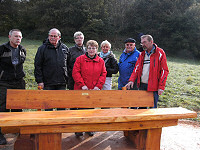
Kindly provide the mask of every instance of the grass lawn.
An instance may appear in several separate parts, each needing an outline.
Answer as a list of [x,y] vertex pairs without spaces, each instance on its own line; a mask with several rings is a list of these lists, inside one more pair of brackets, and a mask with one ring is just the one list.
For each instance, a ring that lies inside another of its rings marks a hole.
[[[186,108],[200,112],[200,61],[182,59],[170,57],[167,56],[168,62],[169,72],[170,70],[169,75],[167,81],[166,88],[163,94],[163,95],[160,96],[158,105],[160,106],[158,107],[182,107]],[[27,52],[27,57],[24,65],[24,69],[26,73],[26,88],[29,89],[37,89],[37,85],[33,74],[34,68],[34,59],[37,49],[42,43],[42,41],[33,40],[29,40],[23,39],[22,41],[22,45],[26,48]],[[117,81],[119,74],[117,74],[113,76],[113,89],[115,89],[116,90],[118,85]],[[0,44],[4,43],[8,41],[8,38],[4,37],[0,37]],[[114,53],[118,59],[122,51],[117,51],[113,50]],[[67,44],[68,48],[74,44]],[[198,116],[197,120],[200,121],[200,119]]]

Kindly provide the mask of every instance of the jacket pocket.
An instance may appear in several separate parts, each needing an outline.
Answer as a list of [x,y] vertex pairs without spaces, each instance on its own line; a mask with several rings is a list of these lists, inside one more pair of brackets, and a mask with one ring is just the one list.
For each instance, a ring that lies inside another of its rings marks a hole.
[[134,64],[135,66],[136,61],[130,61],[127,63]]
[[24,63],[25,59],[26,59],[26,55],[25,55],[24,51],[20,51],[20,62],[23,63]]

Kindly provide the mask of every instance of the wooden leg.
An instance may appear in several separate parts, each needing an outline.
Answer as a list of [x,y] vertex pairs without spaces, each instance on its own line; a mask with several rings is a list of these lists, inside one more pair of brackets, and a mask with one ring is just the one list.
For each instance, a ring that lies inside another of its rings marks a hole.
[[14,146],[14,150],[34,150],[35,149],[34,140],[31,139],[30,134],[28,135],[21,135],[23,134],[19,135],[16,141],[15,142]]
[[133,131],[124,131],[124,136],[130,140],[134,145],[134,147],[137,147],[139,140],[139,130],[135,130]]
[[37,148],[34,150],[61,150],[62,139],[61,135],[62,137],[62,133],[54,133],[50,134],[39,134],[36,136]]
[[124,132],[124,136],[128,138],[129,132],[130,131],[122,131]]
[[139,141],[138,150],[160,150],[160,143],[162,128],[155,128],[157,129],[153,129],[141,130],[139,132]]

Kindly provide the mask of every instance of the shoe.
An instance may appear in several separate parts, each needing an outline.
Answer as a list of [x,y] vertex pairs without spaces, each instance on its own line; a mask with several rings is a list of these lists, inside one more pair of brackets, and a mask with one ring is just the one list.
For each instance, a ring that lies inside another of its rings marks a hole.
[[94,134],[94,132],[86,132],[89,136],[93,136]]
[[84,136],[83,135],[83,133],[81,132],[75,132],[76,137]]
[[7,143],[6,138],[2,135],[4,134],[0,133],[0,145],[6,145]]

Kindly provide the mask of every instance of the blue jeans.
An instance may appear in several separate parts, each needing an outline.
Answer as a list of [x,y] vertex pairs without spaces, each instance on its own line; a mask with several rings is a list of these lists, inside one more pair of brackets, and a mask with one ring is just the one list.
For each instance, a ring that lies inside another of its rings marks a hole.
[[154,91],[153,93],[154,95],[154,107],[150,107],[153,108],[157,108],[157,103],[159,98],[158,91]]
[[[150,107],[153,108],[157,108],[157,103],[159,98],[158,91],[153,91],[154,99],[154,107]],[[148,84],[141,83],[139,89],[140,90],[147,90]],[[146,108],[144,107],[139,107],[142,108]]]

